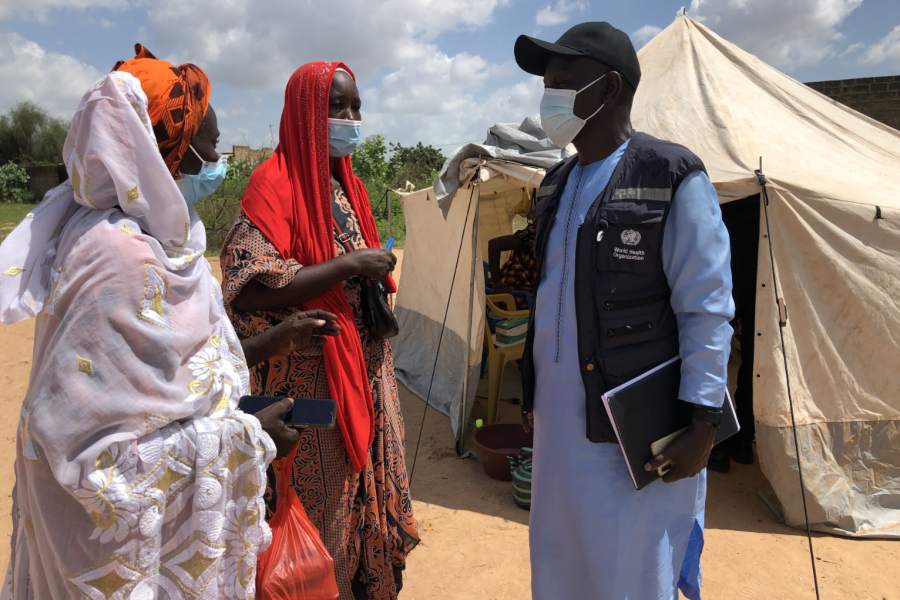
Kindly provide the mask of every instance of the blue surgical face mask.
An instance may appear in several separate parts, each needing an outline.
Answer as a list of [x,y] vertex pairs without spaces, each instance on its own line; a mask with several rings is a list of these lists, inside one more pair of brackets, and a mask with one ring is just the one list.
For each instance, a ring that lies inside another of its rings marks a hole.
[[227,156],[220,156],[217,162],[213,163],[203,160],[193,147],[189,146],[190,150],[203,162],[200,172],[195,175],[183,174],[176,182],[188,206],[193,206],[203,198],[213,193],[224,181],[227,173]]
[[342,119],[336,119],[328,118],[329,130],[329,156],[333,158],[342,158],[347,156],[352,153],[360,142],[361,138],[361,121],[357,121]]
[[580,90],[545,89],[540,109],[542,127],[550,140],[558,147],[563,149],[572,142],[587,122],[603,109],[605,104],[600,106],[595,112],[586,119],[579,118],[574,112],[574,107],[577,95],[584,91],[606,77],[606,73]]

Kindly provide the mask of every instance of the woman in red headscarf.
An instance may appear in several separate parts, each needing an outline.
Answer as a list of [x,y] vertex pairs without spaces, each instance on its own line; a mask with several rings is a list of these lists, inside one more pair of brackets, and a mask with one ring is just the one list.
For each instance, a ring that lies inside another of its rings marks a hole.
[[362,181],[353,174],[350,153],[359,140],[360,96],[352,73],[341,63],[307,63],[293,74],[287,86],[277,149],[271,158],[254,171],[241,203],[242,211],[227,239],[221,256],[226,306],[240,337],[256,336],[301,310],[322,309],[337,315],[342,334],[322,346],[310,346],[271,359],[250,370],[253,392],[269,396],[335,399],[337,407],[337,429],[304,431],[291,474],[270,472],[268,496],[270,513],[274,510],[276,477],[292,477],[294,488],[333,558],[341,600],[392,600],[398,597],[407,555],[419,541],[410,499],[404,456],[403,426],[389,343],[372,336],[364,325],[360,305],[360,276],[384,281],[391,292],[395,288],[390,276],[397,259],[390,251],[381,249],[367,193]]

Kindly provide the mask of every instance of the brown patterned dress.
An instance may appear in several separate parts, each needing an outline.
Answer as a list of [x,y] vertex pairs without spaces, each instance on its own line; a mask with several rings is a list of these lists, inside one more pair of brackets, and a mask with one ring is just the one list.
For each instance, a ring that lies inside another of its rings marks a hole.
[[[398,597],[407,555],[419,541],[410,498],[404,455],[404,429],[389,343],[373,338],[364,327],[360,307],[360,284],[344,281],[344,289],[355,316],[364,353],[374,406],[375,439],[362,473],[354,473],[339,428],[303,431],[292,475],[292,484],[333,559],[341,600],[393,600]],[[225,305],[239,337],[256,336],[300,309],[245,313],[231,304],[246,284],[254,279],[276,290],[289,284],[302,266],[292,259],[284,260],[268,238],[241,212],[226,241],[221,256]],[[322,349],[312,345],[286,356],[275,357],[250,369],[252,392],[259,395],[286,397],[329,398],[330,394]],[[333,213],[344,242],[354,249],[366,248],[355,214],[342,190],[333,193]],[[266,498],[270,517],[275,508],[276,477],[283,476],[270,466]],[[336,252],[343,255],[343,245],[338,243],[336,230]]]
[[[527,227],[514,233],[522,241],[524,250],[512,252],[508,260],[501,268],[500,281],[513,290],[526,291],[534,295],[537,281],[537,263],[534,251],[536,233],[535,222],[530,222]],[[518,311],[527,309],[527,303],[525,299],[519,296],[515,297]]]

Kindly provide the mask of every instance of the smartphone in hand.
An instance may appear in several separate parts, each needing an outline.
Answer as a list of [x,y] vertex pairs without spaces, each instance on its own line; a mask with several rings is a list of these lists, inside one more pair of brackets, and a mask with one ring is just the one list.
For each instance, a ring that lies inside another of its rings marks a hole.
[[[336,420],[336,401],[328,399],[317,399],[295,398],[293,408],[287,412],[284,418],[287,425],[294,428],[329,428],[334,427]],[[283,398],[259,396],[244,396],[239,400],[238,408],[248,414],[254,414],[283,399]]]

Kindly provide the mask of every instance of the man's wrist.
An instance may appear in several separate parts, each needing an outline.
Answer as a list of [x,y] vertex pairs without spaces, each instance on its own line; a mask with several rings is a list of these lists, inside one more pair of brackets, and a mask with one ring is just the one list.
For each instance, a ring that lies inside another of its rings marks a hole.
[[717,429],[720,425],[721,421],[722,412],[720,408],[694,404],[692,407],[692,419],[694,422],[701,421]]
[[696,403],[688,402],[695,409],[697,409],[712,412],[720,412],[722,407],[718,407],[701,404]]

